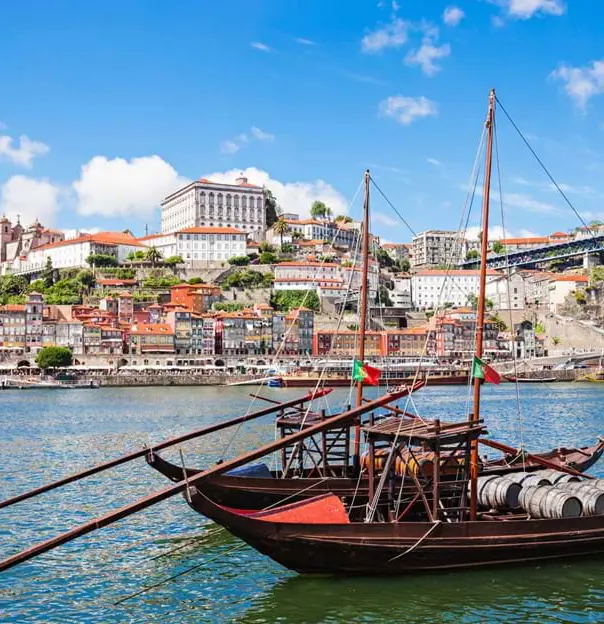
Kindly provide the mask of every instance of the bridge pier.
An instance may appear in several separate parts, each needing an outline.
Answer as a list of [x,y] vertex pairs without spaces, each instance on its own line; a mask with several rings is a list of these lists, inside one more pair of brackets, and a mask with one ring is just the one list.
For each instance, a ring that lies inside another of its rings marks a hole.
[[586,252],[583,256],[583,269],[589,269],[596,266],[600,266],[602,264],[601,253],[599,252]]

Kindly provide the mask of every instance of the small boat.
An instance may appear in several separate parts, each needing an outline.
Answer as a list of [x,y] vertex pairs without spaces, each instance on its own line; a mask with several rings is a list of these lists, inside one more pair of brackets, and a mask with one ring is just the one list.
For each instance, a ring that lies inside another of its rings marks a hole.
[[285,385],[283,379],[279,377],[273,377],[268,379],[267,385],[268,387],[277,388],[281,388],[285,387]]

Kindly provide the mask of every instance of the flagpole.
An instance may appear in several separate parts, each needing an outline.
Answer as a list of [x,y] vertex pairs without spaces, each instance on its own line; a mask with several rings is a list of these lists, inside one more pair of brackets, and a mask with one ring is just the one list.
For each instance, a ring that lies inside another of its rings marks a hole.
[[[370,181],[370,171],[367,169],[364,176],[365,187],[364,196],[364,208],[362,230],[363,235],[362,246],[362,274],[361,279],[359,308],[360,312],[359,327],[359,336],[358,359],[362,365],[364,365],[365,353],[365,339],[367,320],[368,290],[369,238],[369,213],[370,193],[369,189]],[[360,445],[361,431],[360,422],[356,422],[355,427],[354,452],[353,460],[356,473],[360,468]],[[363,381],[357,381],[356,407],[362,406],[363,401]]]
[[[487,136],[485,163],[485,171],[483,193],[482,216],[481,255],[476,325],[476,343],[475,358],[481,360],[483,353],[483,338],[485,315],[486,293],[486,280],[488,245],[488,235],[492,160],[495,107],[495,90],[491,89],[489,97],[489,104],[486,122]],[[478,441],[474,438],[471,443],[470,466],[470,520],[476,520],[477,508],[478,450]],[[481,379],[474,376],[473,410],[469,416],[470,422],[477,423],[480,417]],[[472,372],[477,361],[473,360]]]

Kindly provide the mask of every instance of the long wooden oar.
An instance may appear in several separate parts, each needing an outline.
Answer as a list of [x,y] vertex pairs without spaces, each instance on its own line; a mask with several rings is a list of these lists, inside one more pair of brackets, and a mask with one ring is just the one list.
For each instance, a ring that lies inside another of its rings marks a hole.
[[174,445],[255,419],[272,413],[281,409],[289,408],[314,399],[320,398],[331,392],[331,389],[320,389],[314,392],[288,402],[280,403],[274,407],[267,408],[233,419],[206,427],[160,443],[150,448],[145,448],[93,467],[31,490],[0,502],[0,509],[33,497],[43,493],[125,463],[145,455],[153,451],[158,451]]
[[[565,466],[551,462],[537,455],[525,453],[526,458],[547,468],[551,469],[588,479],[592,479],[595,477],[580,472],[568,466]],[[523,452],[515,448],[496,441],[484,438],[478,438],[479,443],[509,454],[516,454]]]
[[208,477],[220,474],[253,461],[267,454],[339,424],[351,421],[372,410],[396,400],[421,387],[424,382],[419,382],[415,386],[392,393],[388,393],[371,402],[333,416],[307,428],[298,431],[277,441],[265,445],[253,451],[217,465],[166,488],[109,513],[82,524],[66,532],[35,545],[0,562],[0,571],[3,571],[83,535],[106,526],[173,496],[192,485],[198,484]]

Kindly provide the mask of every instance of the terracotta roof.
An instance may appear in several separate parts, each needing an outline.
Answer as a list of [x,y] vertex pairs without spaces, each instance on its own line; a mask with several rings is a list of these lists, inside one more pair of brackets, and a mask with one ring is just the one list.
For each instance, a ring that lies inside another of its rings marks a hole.
[[548,237],[527,237],[525,238],[516,238],[502,239],[498,241],[503,245],[526,244],[546,244],[550,241]]
[[125,245],[137,247],[146,247],[142,244],[137,239],[130,235],[119,232],[100,232],[95,234],[84,234],[78,237],[70,239],[47,244],[36,248],[29,253],[31,253],[53,248],[83,243],[88,242],[111,245]]
[[306,219],[302,220],[294,219],[284,219],[285,222],[289,224],[302,225],[320,225],[325,226],[328,222],[321,221],[314,219]]
[[11,312],[23,312],[26,310],[26,306],[22,304],[7,304],[5,305],[0,307],[0,311]]
[[259,243],[258,243],[254,241],[248,240],[247,243],[247,247],[260,247]]
[[154,324],[148,323],[140,323],[132,327],[131,333],[135,335],[173,335],[173,331],[170,325],[161,323]]
[[132,298],[133,296],[131,293],[127,292],[123,292],[119,294],[120,299],[121,298]]
[[549,238],[560,237],[567,237],[571,236],[567,233],[562,232],[558,231],[559,232],[555,232],[549,236],[551,237]]
[[301,240],[296,243],[300,246],[315,246],[321,244],[325,244],[323,240],[315,239],[311,240]]
[[563,282],[563,281],[572,282],[580,282],[585,283],[589,281],[588,276],[582,275],[555,275],[551,278],[553,282],[554,281],[558,281]]

